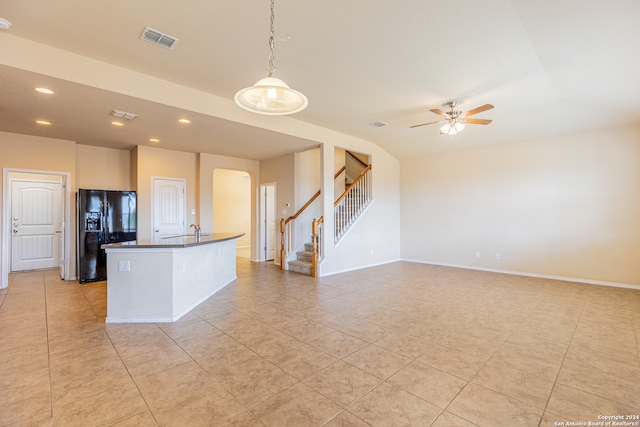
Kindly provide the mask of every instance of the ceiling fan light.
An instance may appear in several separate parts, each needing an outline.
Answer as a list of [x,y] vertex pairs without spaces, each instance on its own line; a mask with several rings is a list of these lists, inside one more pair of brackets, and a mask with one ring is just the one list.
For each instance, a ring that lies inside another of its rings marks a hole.
[[459,122],[454,122],[456,123],[448,123],[441,127],[441,133],[449,135],[455,135],[463,130],[465,126],[464,124]]
[[240,107],[251,112],[266,115],[284,115],[296,113],[305,109],[308,104],[308,100],[305,95],[291,88],[283,81],[274,77],[270,76],[262,79],[257,82],[252,86],[240,90],[235,94],[234,99],[235,103]]

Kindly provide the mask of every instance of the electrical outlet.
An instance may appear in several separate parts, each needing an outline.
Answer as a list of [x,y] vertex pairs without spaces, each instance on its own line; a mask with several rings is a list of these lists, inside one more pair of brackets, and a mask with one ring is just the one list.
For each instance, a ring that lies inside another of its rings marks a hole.
[[497,252],[496,252],[495,256],[496,260],[500,260],[501,258],[501,253]]
[[476,250],[478,251],[475,251],[475,256],[476,258],[480,258],[480,251]]
[[118,266],[120,272],[126,272],[130,271],[130,261],[128,260],[119,260]]

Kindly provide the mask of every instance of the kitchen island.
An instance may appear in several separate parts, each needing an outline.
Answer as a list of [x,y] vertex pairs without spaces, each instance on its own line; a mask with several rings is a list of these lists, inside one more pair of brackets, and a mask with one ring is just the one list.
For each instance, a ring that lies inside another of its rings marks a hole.
[[107,323],[171,322],[175,322],[209,297],[237,278],[236,271],[236,239],[244,235],[243,233],[215,233],[201,235],[199,239],[194,235],[178,236],[155,240],[125,242],[103,245],[107,255]]

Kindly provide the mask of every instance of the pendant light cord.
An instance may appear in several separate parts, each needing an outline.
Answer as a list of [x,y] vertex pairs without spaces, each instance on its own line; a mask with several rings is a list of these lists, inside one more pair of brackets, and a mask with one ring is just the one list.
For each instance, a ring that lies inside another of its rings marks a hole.
[[270,76],[271,78],[276,68],[274,65],[274,57],[275,59],[274,52],[275,43],[274,18],[274,1],[276,0],[271,0],[270,15],[270,24],[269,47],[269,59],[267,69],[269,78]]

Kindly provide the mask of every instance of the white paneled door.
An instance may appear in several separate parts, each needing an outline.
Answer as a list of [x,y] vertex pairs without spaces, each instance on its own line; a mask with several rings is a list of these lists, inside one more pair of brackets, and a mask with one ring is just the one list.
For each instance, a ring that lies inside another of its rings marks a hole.
[[15,180],[11,180],[11,272],[35,269],[55,268],[59,266],[61,261],[62,229],[62,187],[61,183]]
[[275,260],[276,256],[276,240],[277,226],[275,210],[275,185],[265,185],[265,236],[265,254],[266,260]]
[[185,213],[185,181],[181,179],[157,178],[153,178],[153,238],[160,238],[186,234]]

